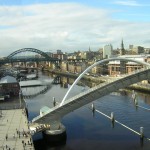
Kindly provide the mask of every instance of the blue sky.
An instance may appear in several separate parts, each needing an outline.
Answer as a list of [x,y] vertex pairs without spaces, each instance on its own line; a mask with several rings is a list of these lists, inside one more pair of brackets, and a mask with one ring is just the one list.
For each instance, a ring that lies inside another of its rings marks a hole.
[[14,6],[12,5],[24,6],[22,5],[40,4],[57,3],[78,3],[87,6],[96,8],[100,8],[107,9],[116,10],[117,12],[113,14],[114,17],[120,19],[132,20],[137,21],[149,21],[150,19],[150,2],[147,0],[0,0],[0,5],[4,6],[5,5]]
[[125,45],[126,49],[130,43],[136,46],[139,45],[146,47],[150,47],[150,38],[149,40],[150,30],[149,28],[150,24],[150,2],[147,0],[79,0],[0,0],[0,42],[1,40],[0,49],[0,55],[6,55],[18,49],[28,47],[32,47],[37,48],[41,50],[54,50],[61,49],[65,52],[79,50],[88,50],[89,46],[94,50],[97,50],[107,44],[111,43],[115,49],[120,47],[120,42],[123,37]]

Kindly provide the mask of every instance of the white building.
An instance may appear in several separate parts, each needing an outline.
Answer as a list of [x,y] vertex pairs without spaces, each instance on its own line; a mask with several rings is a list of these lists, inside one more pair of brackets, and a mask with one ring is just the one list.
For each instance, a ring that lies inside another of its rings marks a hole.
[[103,48],[103,58],[110,58],[111,57],[113,48],[111,44],[107,44],[109,45],[105,45]]

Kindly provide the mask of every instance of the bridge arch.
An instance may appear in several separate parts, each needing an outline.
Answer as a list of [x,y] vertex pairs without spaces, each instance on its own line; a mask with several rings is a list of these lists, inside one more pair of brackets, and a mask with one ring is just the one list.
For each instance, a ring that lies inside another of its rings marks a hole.
[[136,60],[127,58],[110,58],[108,59],[101,60],[97,62],[96,62],[92,65],[90,66],[81,73],[71,86],[64,97],[61,103],[60,104],[60,108],[64,103],[64,102],[69,94],[73,88],[78,82],[85,74],[86,73],[91,69],[96,66],[103,63],[110,61],[117,60],[127,61],[134,62],[141,64],[147,67],[150,67],[150,64],[148,63]]
[[50,59],[54,59],[50,57],[44,52],[43,52],[40,50],[33,48],[22,48],[24,49],[20,49],[15,51],[9,55],[8,54],[7,59],[10,59],[17,54],[20,53],[28,51],[30,52],[34,52],[41,55],[47,59],[49,60]]

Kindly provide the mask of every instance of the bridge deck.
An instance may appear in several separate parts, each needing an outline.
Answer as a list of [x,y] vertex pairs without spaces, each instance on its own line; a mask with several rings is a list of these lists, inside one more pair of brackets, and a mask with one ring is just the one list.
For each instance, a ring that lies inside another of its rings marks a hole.
[[[19,150],[30,149],[34,150],[34,147],[32,139],[30,134],[27,134],[28,128],[28,121],[24,109],[13,109],[11,110],[0,110],[0,127],[0,149],[12,149]],[[6,140],[6,136],[8,136],[8,137]],[[24,141],[24,145],[23,143]]]

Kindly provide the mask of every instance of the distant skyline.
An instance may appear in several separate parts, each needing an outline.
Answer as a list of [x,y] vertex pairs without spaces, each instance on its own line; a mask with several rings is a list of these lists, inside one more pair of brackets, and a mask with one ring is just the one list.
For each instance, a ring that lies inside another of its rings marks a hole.
[[84,51],[89,49],[89,46],[93,50],[97,50],[107,44],[112,44],[114,48],[120,48],[122,37],[123,39],[125,48],[128,48],[129,44],[133,45],[138,46],[150,47],[150,37],[149,39],[150,31],[150,2],[146,0],[79,0],[0,0],[0,56],[6,56],[18,49],[25,48],[36,48],[43,51],[48,51],[50,50],[55,51],[60,48],[64,52],[73,52],[79,50]]

